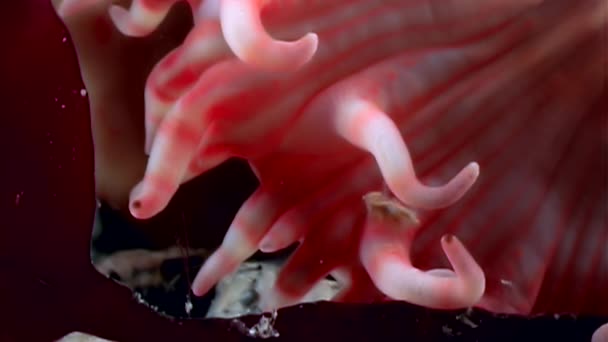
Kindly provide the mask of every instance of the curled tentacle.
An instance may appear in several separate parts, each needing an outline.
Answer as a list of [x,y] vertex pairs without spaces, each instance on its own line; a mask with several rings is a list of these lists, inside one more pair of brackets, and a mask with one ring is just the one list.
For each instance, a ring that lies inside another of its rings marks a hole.
[[476,304],[485,292],[485,276],[481,268],[459,240],[451,235],[444,235],[441,241],[442,247],[454,270],[438,269],[423,271],[414,267],[410,259],[410,247],[415,234],[415,228],[406,225],[416,222],[406,208],[393,201],[378,201],[377,196],[365,196],[368,207],[368,218],[362,235],[360,254],[361,260],[376,286],[384,293],[393,299],[404,300],[414,304],[432,308],[445,309],[452,309],[470,307]]
[[221,0],[220,16],[224,37],[236,56],[245,62],[261,69],[276,71],[294,71],[309,61],[317,50],[318,42],[318,36],[313,33],[309,33],[296,41],[292,42],[278,41],[271,37],[266,31],[261,22],[260,15],[263,0]]
[[148,35],[154,31],[166,17],[170,9],[177,0],[157,0],[152,2],[144,0],[134,0],[128,10],[118,5],[112,5],[108,11],[111,18],[118,30],[127,36],[138,37],[142,37]]
[[462,170],[448,183],[439,187],[431,187],[423,185],[418,179],[412,164],[410,154],[398,128],[391,119],[374,104],[364,100],[356,99],[345,99],[343,104],[336,114],[334,123],[336,131],[349,142],[362,149],[369,151],[375,158],[382,174],[389,188],[401,202],[413,207],[427,209],[434,209],[450,206],[461,198],[474,183],[479,174],[479,164],[472,162]]

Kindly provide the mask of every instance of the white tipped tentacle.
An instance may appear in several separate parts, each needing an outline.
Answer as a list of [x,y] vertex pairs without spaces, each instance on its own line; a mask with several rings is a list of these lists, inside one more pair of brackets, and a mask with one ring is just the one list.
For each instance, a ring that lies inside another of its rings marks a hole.
[[267,33],[260,19],[260,13],[264,0],[221,0],[220,17],[224,37],[227,43],[238,58],[249,64],[261,69],[273,71],[293,71],[299,68],[310,60],[316,52],[318,44],[318,38],[316,34],[310,33],[293,42],[280,41],[273,38]]
[[159,1],[154,8],[148,7],[145,1],[139,0],[134,0],[128,10],[118,5],[112,5],[109,9],[109,14],[117,29],[125,35],[135,37],[140,37],[145,36],[151,33],[157,28],[167,15],[171,7],[175,2],[175,0],[167,0]]
[[413,266],[410,255],[412,243],[416,235],[417,221],[408,214],[408,210],[393,199],[387,199],[369,194],[364,197],[368,210],[368,216],[361,242],[360,256],[361,261],[377,288],[391,298],[427,307],[441,309],[454,309],[470,307],[479,302],[485,291],[485,277],[484,272],[464,246],[454,235],[444,235],[441,240],[443,250],[453,269],[435,269],[424,271]]
[[378,106],[370,101],[355,97],[356,98],[343,98],[334,119],[335,128],[339,135],[354,145],[371,153],[374,157],[389,188],[399,200],[410,206],[425,209],[435,209],[449,206],[459,200],[474,183],[479,174],[479,167],[477,163],[470,163],[445,185],[437,187],[430,187],[423,184],[419,181],[415,173],[410,154],[398,128],[387,114],[380,110]]

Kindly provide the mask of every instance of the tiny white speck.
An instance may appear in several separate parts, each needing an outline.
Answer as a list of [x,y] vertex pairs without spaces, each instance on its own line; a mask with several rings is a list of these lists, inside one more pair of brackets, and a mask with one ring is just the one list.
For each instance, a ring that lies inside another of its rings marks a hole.
[[81,89],[80,91],[80,95],[83,97],[85,97],[87,94],[87,90],[85,89]]
[[192,309],[193,309],[193,303],[189,300],[187,300],[185,304],[185,310],[188,315],[190,314]]
[[65,109],[66,107],[65,103],[64,105],[63,103],[61,106],[61,109]]
[[67,40],[67,37],[63,37],[62,41],[64,44]]
[[464,324],[474,329],[478,327],[478,325],[472,321],[471,320],[470,318],[465,315],[467,314],[460,314],[455,318],[457,319]]
[[505,279],[500,279],[501,284],[503,285],[512,287],[513,286],[513,282]]

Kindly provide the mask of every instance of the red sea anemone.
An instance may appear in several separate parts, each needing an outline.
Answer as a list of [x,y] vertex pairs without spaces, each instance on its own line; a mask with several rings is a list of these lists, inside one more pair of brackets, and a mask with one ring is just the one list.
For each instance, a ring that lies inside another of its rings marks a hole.
[[[379,1],[365,0],[305,1],[190,1],[195,24],[184,42],[160,59],[151,71],[140,97],[145,104],[145,149],[149,156],[143,179],[130,194],[130,211],[135,218],[147,219],[163,211],[181,184],[236,156],[248,161],[261,185],[241,207],[220,246],[200,270],[192,289],[201,295],[258,250],[276,251],[296,242],[301,242],[264,299],[268,310],[289,305],[300,299],[318,280],[330,273],[344,285],[337,300],[360,303],[383,297],[441,309],[476,307],[498,313],[523,314],[558,312],[603,315],[608,314],[608,263],[607,184],[606,28],[608,5],[604,0]],[[68,23],[92,8],[101,8],[123,34],[134,36],[153,34],[175,1],[134,1],[129,10],[97,1],[57,0],[58,12]],[[94,98],[94,83],[90,78],[87,87]]]

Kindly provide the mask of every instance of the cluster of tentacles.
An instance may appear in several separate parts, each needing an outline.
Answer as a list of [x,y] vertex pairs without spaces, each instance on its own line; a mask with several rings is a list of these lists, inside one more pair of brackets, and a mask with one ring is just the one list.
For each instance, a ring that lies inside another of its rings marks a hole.
[[[312,285],[332,271],[342,267],[349,275],[341,278],[363,277],[364,267],[380,290],[390,297],[432,307],[465,307],[474,305],[482,296],[485,284],[483,273],[458,239],[447,236],[441,242],[454,270],[423,272],[411,266],[409,251],[415,229],[399,215],[400,201],[414,208],[433,209],[448,206],[462,197],[478,176],[479,166],[472,162],[444,187],[430,188],[419,183],[398,126],[385,111],[398,108],[397,94],[391,94],[384,77],[368,78],[372,72],[397,78],[400,70],[393,65],[411,63],[411,56],[396,56],[359,75],[352,76],[322,92],[322,82],[302,80],[304,73],[295,73],[317,53],[318,36],[310,32],[296,42],[278,41],[270,37],[261,24],[260,12],[264,1],[191,1],[196,25],[184,44],[163,59],[151,74],[146,89],[146,144],[150,157],[145,178],[132,193],[132,214],[146,219],[163,209],[180,184],[232,156],[247,157],[260,178],[261,186],[239,211],[222,244],[200,271],[193,285],[195,293],[202,294],[260,248],[264,251],[275,251],[298,241],[304,241],[285,267],[275,290],[266,298],[268,308],[289,304],[303,296]],[[141,1],[134,1],[128,11],[118,6],[110,7],[109,13],[117,27],[126,35],[137,36],[148,34],[158,26],[175,1]],[[262,97],[255,94],[261,86],[285,93],[295,79],[311,90],[303,92],[303,96],[286,96],[288,101],[280,101],[265,90]],[[383,180],[397,199],[384,201],[368,200],[369,214],[365,218],[362,194],[382,187]],[[78,9],[82,1],[65,1],[58,12],[65,16]],[[341,294],[345,298],[359,296],[358,279]],[[270,12],[284,11],[278,1],[264,8]],[[312,6],[315,12],[350,2],[342,1],[330,6]],[[377,162],[372,163],[363,151],[370,152]],[[309,95],[314,95],[311,102],[303,106]],[[354,146],[342,144],[340,138]]]
[[[606,18],[600,12],[589,10],[600,2],[590,0],[568,18],[563,18],[564,0],[539,9],[540,0],[444,1],[440,6],[435,2],[340,0],[329,1],[215,0],[190,0],[195,25],[183,43],[160,61],[149,75],[145,90],[146,150],[150,156],[144,178],[131,192],[131,215],[145,220],[164,209],[180,185],[234,156],[247,159],[260,181],[260,187],[240,208],[223,242],[203,266],[192,285],[195,294],[203,294],[258,250],[270,252],[301,242],[281,272],[274,288],[264,297],[266,309],[288,305],[298,300],[320,279],[331,273],[344,285],[338,300],[370,300],[385,296],[433,308],[458,308],[479,305],[500,311],[529,312],[540,285],[522,284],[523,291],[497,297],[485,296],[487,276],[457,237],[442,233],[441,246],[452,267],[423,270],[414,267],[410,257],[423,215],[428,229],[439,229],[431,210],[448,207],[459,201],[478,179],[479,166],[468,158],[478,156],[491,165],[496,179],[518,156],[495,162],[505,142],[521,136],[523,151],[529,145],[529,159],[538,162],[531,169],[553,175],[562,153],[543,154],[547,150],[565,151],[569,148],[560,128],[589,125],[592,118],[579,110],[586,100],[564,94],[564,106],[536,114],[536,109],[546,104],[547,94],[508,93],[505,99],[489,99],[491,93],[542,64],[548,71],[581,41],[585,42]],[[128,10],[117,5],[109,6],[109,14],[117,28],[127,36],[142,36],[153,32],[177,0],[134,0]],[[416,145],[417,155],[424,156],[425,174],[434,182],[456,174],[445,186],[427,187],[417,177],[404,137]],[[598,60],[562,70],[564,77],[575,74],[581,85],[596,82]],[[544,198],[554,194],[544,191],[548,185],[520,166],[512,177],[528,181],[529,191]],[[547,45],[513,48],[527,37],[550,31],[557,21],[569,35],[547,34]],[[102,0],[63,0],[58,12],[66,17]],[[559,77],[544,77],[543,71],[525,80],[525,87],[544,81],[556,91],[564,90]],[[491,108],[505,108],[505,100],[526,97],[510,116]],[[474,91],[475,99],[447,115],[448,108]],[[488,141],[487,147],[468,146],[473,141]],[[495,304],[508,296],[520,302]],[[472,69],[478,71],[464,82],[458,82]],[[509,177],[498,189],[508,193]],[[450,135],[449,146],[437,136]],[[501,54],[507,56],[496,63],[488,63]],[[466,205],[467,211],[479,204],[476,200]],[[448,93],[433,103],[433,97],[441,92]],[[559,110],[577,112],[559,117]]]

